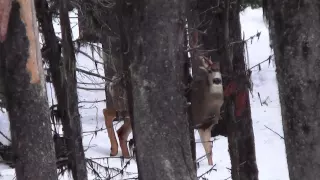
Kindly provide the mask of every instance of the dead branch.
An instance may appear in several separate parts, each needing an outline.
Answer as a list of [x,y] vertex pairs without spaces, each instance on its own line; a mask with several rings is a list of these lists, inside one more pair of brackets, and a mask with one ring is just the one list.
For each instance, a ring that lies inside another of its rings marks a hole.
[[95,103],[104,102],[107,100],[105,99],[103,100],[89,101],[80,101],[77,103]]
[[76,87],[79,89],[91,91],[99,91],[103,90],[104,92],[105,88],[93,88],[79,87],[80,86]]
[[5,135],[5,134],[0,131],[0,134],[6,139],[10,142],[12,141]]
[[75,52],[76,50],[79,54],[80,53],[88,58],[94,62],[98,64],[102,64],[103,66],[103,63],[99,61],[94,59],[93,57],[89,55],[85,52],[79,49],[75,49]]
[[106,80],[110,82],[111,82],[113,81],[109,78],[107,78],[98,74],[87,71],[79,68],[76,68],[76,71],[89,75],[93,76]]
[[282,137],[281,135],[270,128],[268,126],[264,125],[265,127],[277,135],[282,139],[284,139],[283,135]]

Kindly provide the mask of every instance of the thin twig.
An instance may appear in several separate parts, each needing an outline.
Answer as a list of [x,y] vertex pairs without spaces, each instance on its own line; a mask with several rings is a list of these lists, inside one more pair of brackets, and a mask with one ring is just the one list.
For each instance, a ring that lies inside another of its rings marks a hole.
[[282,139],[284,139],[283,135],[282,137],[281,135],[270,128],[268,126],[264,125],[265,127],[277,135]]
[[90,101],[80,101],[77,103],[93,103],[106,102],[106,99],[102,100]]
[[205,175],[209,173],[214,170],[215,171],[217,171],[217,169],[215,169],[216,164],[214,165],[213,165],[210,169],[199,176],[198,175],[198,179],[203,177]]
[[79,89],[91,91],[99,91],[103,90],[104,92],[105,88],[93,88],[79,87],[80,86],[76,87]]
[[98,74],[87,71],[82,69],[76,68],[76,71],[89,75],[101,78],[102,79],[112,82],[113,81],[109,78],[104,77],[106,76],[102,76]]
[[0,131],[0,134],[10,142],[12,141],[5,135],[5,134]]

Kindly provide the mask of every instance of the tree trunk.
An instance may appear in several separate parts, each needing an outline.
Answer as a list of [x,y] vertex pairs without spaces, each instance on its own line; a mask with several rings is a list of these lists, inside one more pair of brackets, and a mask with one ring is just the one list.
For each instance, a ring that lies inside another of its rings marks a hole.
[[274,48],[277,78],[279,87],[279,92],[286,150],[289,173],[290,180],[305,180],[318,179],[320,176],[320,168],[319,164],[320,158],[320,136],[319,129],[320,123],[319,102],[320,96],[319,92],[320,76],[319,58],[320,54],[320,35],[319,31],[320,25],[320,2],[316,0],[286,0],[280,1],[274,0],[264,2],[264,8],[267,12],[271,27],[270,37]]
[[[0,111],[2,108],[6,108],[5,93],[5,85],[4,81],[5,73],[4,74],[5,70],[5,63],[4,59],[5,59],[4,53],[3,53],[1,54],[0,55]],[[0,45],[1,47],[1,42]]]
[[[118,2],[118,12],[128,19],[122,28],[121,36],[122,50],[130,50],[133,56],[130,68],[132,84],[133,103],[133,131],[135,139],[139,177],[140,180],[154,179],[180,180],[196,179],[196,175],[192,160],[192,156],[190,147],[189,128],[186,110],[186,100],[184,96],[184,30],[186,1],[157,0],[151,1],[142,1],[137,2],[133,1],[131,5],[122,1]],[[130,57],[123,53],[125,71]],[[133,32],[132,39],[125,35],[129,32]],[[133,26],[127,23],[131,22]]]
[[[190,73],[190,68],[192,68],[191,63],[191,59],[189,59],[188,54],[189,53],[184,53],[184,61],[185,59],[184,66],[184,83],[187,88],[186,89],[185,95],[188,103],[191,103],[191,89],[190,91],[192,81],[192,77]],[[194,132],[194,125],[192,117],[192,113],[191,104],[186,107],[188,116],[189,128],[190,145],[191,147],[192,159],[194,166],[195,170],[197,167],[196,160],[197,162],[196,155],[196,146]],[[188,33],[189,32],[185,31],[184,36],[184,46],[185,48],[188,47]],[[189,14],[188,17],[190,17]]]
[[[240,180],[258,180],[258,170],[256,162],[254,135],[252,124],[251,113],[250,101],[249,96],[249,90],[250,86],[248,73],[247,68],[245,63],[244,50],[244,44],[240,43],[233,44],[233,66],[235,75],[233,81],[238,83],[234,90],[235,112],[235,120],[234,124],[236,133],[235,134],[234,140],[238,154],[234,157],[237,157],[239,162],[238,171]],[[240,8],[240,0],[238,0],[237,3],[232,6],[232,12],[230,15],[230,35],[233,42],[238,42],[242,40],[241,35]]]
[[[120,41],[119,39],[115,40],[109,36],[105,36],[101,41],[102,45],[103,55],[104,66],[105,76],[110,79],[112,79],[112,77],[118,73],[119,73],[119,76],[123,70],[122,61],[121,63],[120,54],[121,53],[119,48],[120,46]],[[107,107],[113,107],[113,104],[111,96],[107,90],[108,85],[106,85],[106,91],[105,89],[106,97],[106,103]]]
[[[247,77],[239,74],[245,74],[246,70],[243,53],[243,44],[236,44],[227,49],[225,45],[232,42],[241,40],[241,27],[239,14],[240,12],[240,0],[226,8],[227,1],[214,1],[204,0],[193,4],[195,9],[198,14],[192,16],[193,20],[197,16],[201,19],[197,23],[193,24],[193,27],[199,26],[198,27],[200,38],[198,44],[203,44],[204,53],[208,53],[214,61],[220,61],[223,75],[224,86],[225,94],[229,85],[235,83],[237,88],[232,90],[232,93],[227,92],[228,96],[225,99],[225,103],[222,109],[222,119],[219,124],[215,125],[212,131],[212,136],[221,135],[228,136],[229,150],[232,167],[232,178],[235,180],[250,180],[258,178],[258,174],[255,156],[254,136],[253,134],[249,100],[247,82]],[[214,9],[208,10],[208,7],[214,7]]]
[[64,0],[60,0],[60,18],[62,37],[63,59],[63,85],[62,89],[64,90],[63,94],[62,103],[63,108],[62,117],[62,121],[64,134],[67,140],[67,148],[69,152],[69,161],[71,161],[71,166],[73,178],[76,180],[87,180],[87,174],[85,158],[82,141],[82,130],[80,116],[78,106],[77,84],[76,75],[76,60],[74,52],[74,47],[72,41],[72,34],[68,12],[67,5],[69,4]]
[[39,48],[38,31],[36,24],[35,9],[33,0],[27,1],[13,1],[7,39],[4,43],[0,54],[5,54],[5,74],[6,94],[10,123],[13,150],[15,155],[16,176],[18,180],[57,180],[56,162],[50,125],[49,110],[44,88],[44,82],[42,62],[41,56]]

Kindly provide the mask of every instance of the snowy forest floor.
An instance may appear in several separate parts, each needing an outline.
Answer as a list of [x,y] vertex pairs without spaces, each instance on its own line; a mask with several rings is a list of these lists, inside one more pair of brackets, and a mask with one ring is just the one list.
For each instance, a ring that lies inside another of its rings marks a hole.
[[[253,93],[250,97],[256,148],[256,155],[260,180],[289,180],[284,143],[280,136],[283,135],[277,83],[275,75],[275,69],[273,60],[270,65],[268,62],[261,64],[261,71],[258,67],[252,68]],[[105,128],[104,120],[102,110],[105,106],[105,102],[94,102],[106,99],[104,91],[90,91],[79,89],[80,111],[82,118],[82,126],[84,134],[83,139],[85,150],[85,154],[87,158],[97,158],[95,161],[107,166],[121,169],[127,160],[123,164],[121,158],[111,158],[107,160],[103,160],[98,158],[109,156],[110,152],[110,145],[106,130],[98,131],[97,134],[87,132]],[[249,60],[248,67],[251,67],[268,58],[272,53],[269,47],[269,36],[267,27],[263,20],[262,12],[261,8],[253,10],[249,7],[245,11],[241,13],[241,19],[242,29],[247,37],[251,36],[260,31],[261,35],[259,40],[255,39],[248,43],[248,48]],[[217,171],[212,171],[211,173],[204,176],[210,180],[222,180],[231,179],[230,172],[231,165],[228,150],[228,143],[225,137],[217,136],[213,144],[213,158]],[[102,65],[98,64],[97,66],[89,59],[81,54],[77,54],[77,66],[82,69],[103,75],[104,73]],[[114,174],[116,179],[124,179],[137,177],[137,168],[135,160],[131,160],[123,176]],[[6,165],[0,163],[0,180],[10,180],[15,179],[15,173],[13,169]],[[0,112],[0,130],[10,137],[9,124],[7,114]],[[100,79],[81,74],[77,73],[78,82],[104,82]],[[200,166],[197,172],[198,176],[209,170],[212,167],[207,165],[207,161],[205,158],[200,162]],[[90,47],[83,47],[82,51],[94,56],[97,60],[102,61],[97,51],[93,52]],[[54,92],[52,85],[47,84],[48,99],[51,106]],[[201,143],[197,143],[197,158],[202,157],[205,153]],[[82,84],[78,84],[82,87],[104,88],[103,84],[91,86]],[[95,179],[96,176],[88,169],[89,179]],[[70,18],[73,28],[77,23],[75,18]],[[77,27],[73,30],[75,38],[79,37]],[[66,174],[58,179],[66,180],[71,178]],[[201,142],[197,131],[195,131],[196,142]],[[9,143],[6,139],[0,136],[0,141],[4,143]],[[57,25],[56,32],[60,32],[60,28]],[[116,124],[116,129],[120,127],[120,124]],[[257,93],[260,93],[260,99]],[[121,155],[121,150],[118,154]],[[275,132],[279,133],[278,136]]]

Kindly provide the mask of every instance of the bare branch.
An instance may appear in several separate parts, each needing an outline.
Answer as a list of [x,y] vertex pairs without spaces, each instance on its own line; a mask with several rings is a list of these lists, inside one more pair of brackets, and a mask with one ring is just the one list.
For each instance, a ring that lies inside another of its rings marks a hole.
[[0,131],[0,134],[10,142],[12,141],[5,135],[5,134]]
[[103,64],[103,63],[99,61],[96,60],[85,52],[79,49],[76,49],[74,50],[82,54],[91,60],[96,63],[104,65]]
[[281,135],[270,128],[268,126],[264,125],[265,127],[277,135],[282,139],[284,139],[283,135],[282,137]]
[[104,92],[105,88],[93,88],[79,87],[80,86],[76,87],[79,89],[91,91],[99,91],[103,90]]
[[102,79],[106,80],[110,82],[111,82],[113,81],[109,78],[107,78],[98,74],[87,71],[82,69],[76,68],[76,71],[89,75],[101,78]]

